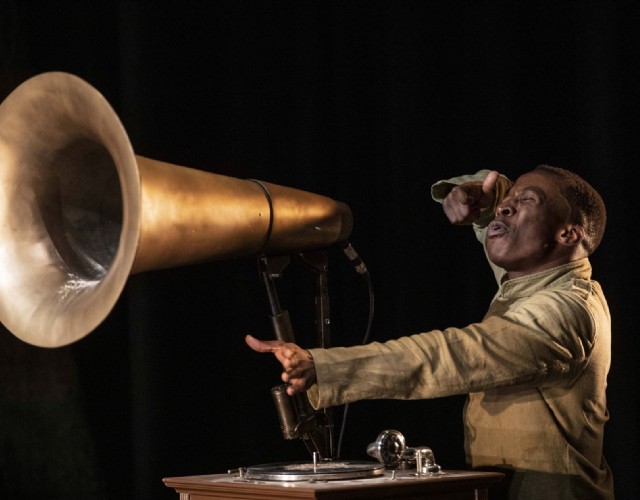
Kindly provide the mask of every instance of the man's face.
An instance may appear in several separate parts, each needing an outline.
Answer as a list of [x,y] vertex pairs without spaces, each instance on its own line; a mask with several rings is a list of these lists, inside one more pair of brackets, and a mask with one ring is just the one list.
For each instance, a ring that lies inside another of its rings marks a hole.
[[570,212],[569,204],[562,194],[555,179],[547,174],[536,172],[531,172],[521,176],[511,188],[504,199],[497,208],[495,218],[488,226],[486,243],[489,259],[495,264],[507,270],[510,278],[537,272],[560,264],[562,249],[557,240],[557,236],[561,229],[561,224],[568,220]]

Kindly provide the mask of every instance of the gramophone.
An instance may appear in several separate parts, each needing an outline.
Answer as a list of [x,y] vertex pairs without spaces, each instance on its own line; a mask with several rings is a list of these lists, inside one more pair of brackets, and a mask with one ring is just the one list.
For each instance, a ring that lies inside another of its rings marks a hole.
[[[95,329],[112,310],[130,274],[206,261],[246,257],[257,258],[269,300],[275,336],[282,341],[295,341],[287,311],[280,307],[274,280],[280,276],[294,253],[317,275],[316,321],[319,346],[329,345],[326,248],[340,242],[353,260],[353,249],[345,243],[352,230],[352,213],[347,205],[321,195],[253,179],[244,180],[153,160],[135,154],[122,123],[104,97],[86,81],[68,73],[52,72],[32,77],[12,92],[0,106],[0,181],[2,192],[0,215],[0,320],[15,336],[32,345],[53,348],[77,341]],[[315,412],[304,396],[289,397],[281,385],[272,391],[285,439],[302,439],[311,453],[322,461],[334,458],[331,418],[327,411]]]

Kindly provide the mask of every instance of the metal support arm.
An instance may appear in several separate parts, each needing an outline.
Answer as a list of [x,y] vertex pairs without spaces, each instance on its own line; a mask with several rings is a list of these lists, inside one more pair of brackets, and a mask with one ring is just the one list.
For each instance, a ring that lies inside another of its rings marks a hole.
[[[272,394],[278,414],[283,435],[285,439],[301,438],[312,455],[316,452],[324,460],[334,459],[333,440],[333,428],[331,414],[329,409],[316,412],[311,406],[306,394],[299,393],[290,397],[286,392],[286,384],[272,388]],[[276,338],[284,342],[296,342],[288,312],[281,307],[274,279],[281,277],[284,270],[290,263],[290,257],[265,257],[259,257],[259,270],[261,278],[265,285],[270,305],[272,324]],[[300,255],[302,262],[310,269],[316,272],[316,297],[315,301],[316,317],[316,333],[319,347],[326,347],[330,346],[330,337],[329,300],[327,288],[327,262],[326,251]]]

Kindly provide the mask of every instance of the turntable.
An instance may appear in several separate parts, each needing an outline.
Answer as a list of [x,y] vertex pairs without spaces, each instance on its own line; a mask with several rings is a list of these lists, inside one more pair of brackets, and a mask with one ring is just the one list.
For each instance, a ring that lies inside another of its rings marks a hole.
[[237,469],[239,479],[266,481],[297,482],[322,481],[369,478],[383,475],[385,469],[384,465],[366,462],[346,461],[331,461],[319,463],[315,462],[300,462],[268,464],[251,466],[246,469]]
[[295,462],[258,465],[229,472],[238,473],[238,480],[247,480],[293,482],[313,482],[339,480],[348,480],[371,478],[383,476],[386,469],[393,469],[394,479],[396,470],[408,470],[415,464],[415,475],[422,477],[438,475],[444,475],[440,466],[435,463],[435,458],[431,450],[426,447],[410,448],[406,446],[404,437],[399,431],[391,430],[385,430],[378,436],[377,440],[368,446],[367,451],[371,457],[376,458],[378,462],[332,460],[319,461],[319,455],[314,451],[311,462]]
[[445,471],[436,463],[432,450],[426,446],[406,447],[404,436],[396,430],[384,430],[366,450],[378,462],[329,460],[320,461],[316,452],[311,462],[298,462],[266,464],[231,470],[226,474],[165,478],[163,483],[180,494],[180,500],[229,499],[265,500],[274,498],[307,499],[377,499],[392,498],[415,499],[488,499],[488,487],[502,479],[502,474],[489,472]]

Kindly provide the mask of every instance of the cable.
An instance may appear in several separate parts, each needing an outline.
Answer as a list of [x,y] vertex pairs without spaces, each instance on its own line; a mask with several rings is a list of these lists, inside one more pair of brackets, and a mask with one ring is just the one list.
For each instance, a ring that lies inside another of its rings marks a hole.
[[[346,243],[343,248],[345,254],[354,265],[357,272],[365,278],[368,286],[369,304],[369,312],[366,330],[362,343],[363,345],[368,343],[370,338],[374,314],[375,305],[374,304],[374,295],[372,283],[370,275],[363,262],[349,243]],[[343,414],[336,452],[336,458],[340,459],[342,445],[349,409],[349,403],[344,405]]]

